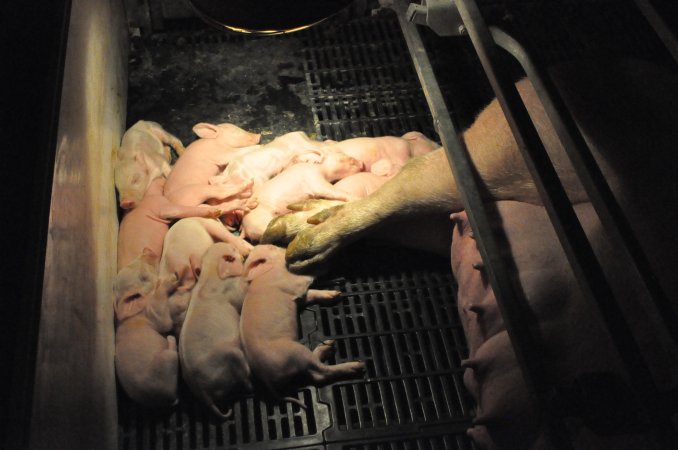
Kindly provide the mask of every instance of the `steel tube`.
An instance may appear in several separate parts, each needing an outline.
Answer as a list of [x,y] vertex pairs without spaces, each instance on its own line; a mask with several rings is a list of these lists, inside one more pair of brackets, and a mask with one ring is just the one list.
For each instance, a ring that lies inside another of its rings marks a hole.
[[[543,346],[538,324],[518,284],[516,272],[509,251],[502,251],[508,248],[502,232],[492,227],[492,217],[498,213],[491,205],[483,202],[478,177],[469,155],[451,119],[416,25],[406,20],[407,0],[395,0],[393,7],[396,12],[417,73],[433,116],[435,126],[443,145],[459,191],[462,202],[468,215],[507,331],[527,386],[534,400],[542,406],[542,411],[549,411],[548,405],[555,396],[555,390],[548,382],[542,362]],[[572,448],[563,426],[559,421],[549,418],[549,437],[558,448],[567,449]]]
[[489,27],[495,43],[507,51],[520,63],[538,95],[548,117],[551,122],[571,161],[603,226],[615,242],[617,247],[625,249],[632,262],[656,305],[670,335],[678,343],[678,317],[668,297],[653,274],[649,261],[636,238],[627,219],[598,166],[589,148],[564,102],[547,73],[542,72],[526,50],[517,40],[498,28]]
[[648,422],[658,424],[664,443],[671,442],[673,432],[667,419],[659,413],[661,403],[660,394],[653,382],[651,373],[643,363],[643,356],[623,315],[572,207],[561,183],[515,87],[498,68],[495,52],[497,48],[474,0],[455,0],[465,26],[509,124],[562,246],[586,299],[598,307],[623,363],[632,379],[640,401],[645,405],[644,412]]
[[678,40],[675,35],[658,12],[655,7],[651,4],[650,0],[635,0],[636,4],[643,14],[650,25],[655,31],[662,42],[675,61],[678,62]]

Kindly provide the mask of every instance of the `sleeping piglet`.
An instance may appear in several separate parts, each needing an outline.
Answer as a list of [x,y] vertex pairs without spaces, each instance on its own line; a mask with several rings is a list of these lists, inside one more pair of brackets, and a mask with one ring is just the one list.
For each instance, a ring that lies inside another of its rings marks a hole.
[[218,185],[238,180],[252,180],[254,185],[252,190],[256,190],[259,186],[279,173],[294,163],[305,162],[320,163],[323,159],[322,149],[327,145],[323,142],[311,140],[304,132],[296,131],[279,136],[266,144],[259,146],[254,151],[240,154],[230,162],[220,174],[210,178],[210,184]]
[[181,329],[191,296],[191,292],[201,271],[202,256],[214,242],[226,242],[232,244],[244,257],[250,252],[252,245],[228,231],[219,220],[201,218],[186,218],[180,220],[172,226],[165,236],[163,252],[160,262],[159,274],[161,278],[175,274],[179,280],[179,285],[176,291],[170,297],[170,309],[174,324],[174,334],[180,339]]
[[202,257],[202,268],[199,280],[192,292],[179,343],[179,352],[183,377],[194,395],[210,408],[215,413],[224,419],[230,416],[231,411],[223,413],[218,405],[240,389],[250,391],[249,368],[242,350],[239,325],[241,309],[245,294],[246,281],[240,276],[243,270],[243,257],[233,245],[221,242],[213,244]]
[[142,254],[118,273],[113,283],[114,305],[117,326],[115,348],[115,365],[118,378],[123,388],[130,398],[146,406],[153,407],[164,407],[173,405],[177,400],[178,357],[175,338],[167,334],[172,330],[172,323],[168,306],[168,295],[176,286],[176,278],[158,279],[157,274],[158,255],[147,248]]
[[[183,155],[177,160],[168,177],[165,186],[164,193],[173,203],[191,206],[196,206],[210,199],[222,200],[241,195],[236,199],[249,197],[248,190],[252,184],[247,180],[239,180],[235,183],[228,183],[220,185],[210,185],[208,181],[210,177],[216,175],[236,157],[259,148],[260,134],[249,132],[233,124],[226,123],[217,125],[205,123],[198,123],[192,129],[200,138],[190,144]],[[223,210],[229,209],[227,204],[223,204],[219,207]],[[231,209],[240,204],[236,201],[231,203]]]
[[166,131],[158,123],[140,120],[126,131],[122,138],[121,145],[117,151],[116,160],[114,167],[114,181],[120,195],[120,207],[124,209],[134,208],[141,199],[152,181],[161,176],[167,176],[170,172],[170,163],[171,159],[170,146],[180,155],[184,152],[184,147],[179,139]]
[[172,204],[163,194],[164,177],[159,177],[152,181],[142,199],[134,209],[126,211],[120,224],[118,238],[118,270],[129,263],[140,254],[144,248],[149,248],[157,254],[162,253],[164,239],[169,227],[170,219],[175,219],[195,216],[213,218],[220,216],[221,211],[206,205],[196,206],[188,206]]
[[255,194],[258,205],[243,217],[242,226],[245,237],[255,241],[259,241],[270,221],[274,218],[288,211],[287,205],[310,198],[323,198],[335,200],[350,200],[351,196],[344,191],[338,189],[331,183],[362,171],[362,164],[356,159],[341,152],[332,151],[325,153],[324,159],[320,164],[308,163],[300,163],[292,165],[264,184]]
[[365,362],[358,361],[329,365],[322,362],[334,351],[333,341],[324,341],[312,351],[297,341],[297,316],[299,307],[314,301],[321,302],[335,302],[340,292],[334,291],[309,290],[313,277],[290,274],[285,265],[285,249],[270,245],[259,245],[254,248],[245,262],[244,276],[249,284],[242,310],[240,328],[243,346],[252,374],[260,380],[274,396],[279,397],[281,392],[310,384],[318,386],[361,376],[365,370]]
[[419,132],[409,132],[401,137],[391,136],[369,137],[358,137],[334,143],[331,148],[345,153],[364,163],[365,170],[380,176],[394,176],[411,157],[422,155],[431,151],[439,146]]

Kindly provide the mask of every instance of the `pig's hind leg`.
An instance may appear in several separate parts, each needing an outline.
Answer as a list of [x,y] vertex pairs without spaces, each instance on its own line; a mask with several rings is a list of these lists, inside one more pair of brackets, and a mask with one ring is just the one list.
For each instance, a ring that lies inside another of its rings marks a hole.
[[364,361],[355,361],[342,363],[333,365],[323,363],[335,353],[334,340],[326,340],[319,344],[313,351],[311,355],[313,360],[309,367],[309,371],[313,384],[317,386],[327,385],[338,381],[360,377],[365,373],[366,367]]
[[185,148],[181,141],[175,136],[165,130],[158,124],[149,122],[150,124],[150,129],[151,133],[155,135],[161,142],[165,148],[165,152],[169,153],[169,147],[173,147],[178,156],[180,156],[185,152]]
[[170,202],[183,205],[192,206],[198,205],[206,202],[213,203],[222,210],[226,210],[218,203],[224,201],[236,199],[242,200],[251,196],[252,181],[236,184],[229,183],[217,185],[201,184],[193,184],[184,186],[174,190],[166,195]]

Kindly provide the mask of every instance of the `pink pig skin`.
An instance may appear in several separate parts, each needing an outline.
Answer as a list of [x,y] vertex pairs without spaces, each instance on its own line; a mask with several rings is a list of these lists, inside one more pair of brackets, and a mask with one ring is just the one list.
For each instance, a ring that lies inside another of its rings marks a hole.
[[297,317],[299,307],[314,301],[325,303],[336,301],[340,292],[309,290],[313,277],[293,275],[285,268],[284,249],[270,245],[259,245],[254,248],[245,263],[244,276],[249,284],[242,309],[240,327],[243,346],[252,374],[264,383],[271,393],[278,397],[287,390],[310,384],[318,386],[361,376],[365,370],[364,362],[347,362],[331,366],[323,363],[333,350],[333,341],[324,341],[312,351],[297,341]]
[[230,411],[224,414],[219,406],[236,394],[252,390],[249,378],[250,370],[243,352],[240,336],[240,314],[247,284],[241,275],[243,270],[243,257],[234,246],[221,242],[211,245],[202,258],[202,268],[198,282],[192,292],[191,298],[179,342],[179,352],[183,378],[196,397],[218,416],[225,419],[230,416]]
[[124,390],[134,400],[148,407],[167,407],[175,403],[177,398],[178,364],[178,357],[175,337],[166,335],[173,328],[168,306],[168,295],[176,287],[176,278],[172,277],[164,280],[158,280],[157,275],[158,255],[147,249],[141,255],[117,274],[113,284],[114,306],[116,318],[115,365],[118,378]]
[[215,242],[226,242],[233,245],[244,257],[251,251],[252,245],[228,231],[218,220],[199,218],[186,218],[180,220],[172,226],[165,236],[164,247],[159,266],[159,277],[166,277],[176,275],[179,279],[179,285],[176,291],[170,297],[170,302],[171,313],[174,324],[174,333],[179,339],[186,312],[189,305],[192,290],[200,274],[202,257],[207,250]]
[[161,177],[153,180],[140,203],[133,209],[126,212],[120,224],[118,239],[118,270],[130,263],[135,258],[141,254],[144,248],[149,248],[157,254],[162,253],[164,239],[169,227],[169,219],[175,219],[189,217],[207,217],[214,218],[220,216],[220,210],[205,206],[186,206],[173,204],[162,194],[165,179]]
[[256,151],[240,155],[236,158],[217,176],[211,178],[210,183],[216,185],[242,180],[252,180],[254,184],[253,189],[255,193],[261,185],[291,165],[298,162],[308,162],[319,163],[324,158],[321,149],[327,147],[325,143],[312,140],[302,131],[288,133],[276,138],[269,143],[259,147]]
[[[430,252],[443,256],[448,256],[451,240],[447,214],[414,214],[404,220],[387,224],[375,235],[369,237],[374,240]],[[320,222],[325,210],[343,204],[343,201],[316,199],[311,199],[288,205],[290,212],[275,218],[270,221],[263,234],[260,243],[286,245],[301,231],[307,229]],[[363,198],[371,194],[386,182],[390,177],[376,175],[370,172],[359,172],[343,179],[334,184],[335,188],[345,192],[355,199]]]
[[[572,386],[576,378],[591,373],[612,372],[625,381],[625,372],[621,367],[617,354],[595,308],[584,299],[543,207],[519,202],[503,201],[497,203],[503,226],[519,276],[520,286],[539,324],[545,347],[542,358],[546,374],[556,386]],[[487,283],[482,265],[464,212],[453,215],[455,224],[452,248],[452,268],[459,285],[458,307],[469,345],[469,359],[464,362],[464,382],[478,404],[475,424],[468,432],[480,449],[537,448],[545,441],[537,407],[532,403],[510,344],[491,288]],[[628,268],[619,250],[610,244],[589,203],[574,205],[576,211],[608,278],[657,382],[665,388],[676,385],[678,381],[678,351],[664,332],[657,314],[646,306],[650,301],[638,286],[638,280],[627,272]],[[643,434],[629,432],[624,438],[599,436],[580,423],[572,422],[571,427],[576,449],[625,449],[650,448]]]
[[[311,199],[287,205],[287,209],[292,210],[281,216],[276,217],[269,222],[261,238],[261,243],[274,244],[286,244],[300,231],[313,225],[307,223],[307,219],[324,209],[343,203],[341,200]],[[359,172],[335,182],[334,188],[345,192],[351,198],[362,198],[370,194],[387,181],[388,177],[376,175],[370,172]]]
[[142,198],[149,185],[155,178],[169,175],[171,158],[170,145],[180,156],[184,151],[184,147],[179,139],[166,131],[158,123],[140,120],[125,132],[118,150],[114,167],[115,184],[120,196],[120,206],[124,209],[133,209]]
[[[230,197],[245,198],[249,196],[248,190],[250,186],[249,180],[239,180],[234,183],[230,183],[217,186],[208,184],[209,178],[217,174],[237,156],[256,150],[261,135],[248,132],[232,124],[224,124],[216,125],[201,123],[195,126],[193,130],[200,138],[189,145],[183,155],[178,159],[168,177],[164,192],[167,197],[174,203],[190,206],[196,206],[210,199],[224,200]],[[244,203],[240,201],[231,205],[217,204],[218,208],[225,210]]]
[[254,241],[259,240],[272,219],[288,211],[287,205],[310,198],[323,198],[333,200],[348,200],[352,197],[331,184],[332,181],[338,180],[359,172],[362,168],[362,164],[355,159],[340,152],[332,152],[325,153],[323,162],[319,164],[307,163],[298,163],[286,169],[278,175],[264,184],[256,193],[257,207],[244,216],[242,222],[242,228],[246,237]]
[[337,142],[330,147],[364,162],[365,170],[381,176],[394,176],[411,157],[425,154],[438,147],[437,145],[418,132],[411,132],[406,134],[407,138],[391,136],[385,136],[372,138],[368,137],[360,137]]

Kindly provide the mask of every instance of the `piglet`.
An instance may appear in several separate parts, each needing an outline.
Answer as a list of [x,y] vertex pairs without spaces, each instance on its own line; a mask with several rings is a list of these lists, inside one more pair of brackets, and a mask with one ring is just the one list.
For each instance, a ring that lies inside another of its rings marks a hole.
[[159,177],[151,182],[142,200],[134,209],[126,211],[119,228],[118,241],[118,270],[125,266],[142,253],[144,248],[149,248],[157,254],[162,254],[164,238],[169,228],[169,220],[194,216],[199,217],[215,218],[221,216],[221,211],[206,205],[198,206],[188,206],[172,204],[163,194],[164,177]]
[[252,180],[255,193],[261,185],[291,165],[298,162],[319,163],[324,159],[322,149],[327,145],[322,142],[311,140],[304,132],[298,131],[280,136],[251,152],[240,154],[227,165],[221,174],[210,178],[210,184],[218,185],[236,180]]
[[130,398],[146,406],[153,407],[165,407],[174,404],[177,398],[178,360],[176,341],[174,337],[168,334],[173,328],[168,306],[168,296],[176,286],[176,278],[158,279],[157,274],[158,255],[146,248],[143,253],[119,272],[113,282],[114,306],[117,325],[115,347],[115,365],[118,378],[123,388]]
[[355,158],[364,163],[365,170],[380,176],[394,176],[411,157],[422,155],[431,151],[439,146],[419,132],[410,132],[400,137],[391,136],[371,137],[358,137],[334,143],[331,148],[341,151]]
[[297,316],[299,308],[312,302],[336,302],[340,291],[318,290],[309,290],[313,277],[290,274],[285,265],[285,249],[270,245],[257,245],[251,252],[245,263],[244,276],[249,284],[242,309],[240,329],[243,346],[252,374],[261,381],[274,396],[279,397],[281,392],[309,384],[318,386],[361,376],[365,370],[365,363],[359,361],[342,363],[331,366],[323,363],[334,350],[333,341],[324,341],[312,351],[297,341]]
[[219,208],[223,210],[233,209],[244,203],[236,201],[249,196],[250,181],[245,179],[232,183],[226,183],[218,185],[212,185],[208,183],[209,178],[217,174],[236,157],[259,148],[258,144],[261,134],[251,133],[232,124],[227,123],[216,125],[205,123],[199,123],[193,127],[193,131],[198,135],[199,139],[190,144],[183,155],[178,159],[168,177],[164,191],[165,195],[174,203],[191,206],[195,206],[205,202],[210,199],[223,200],[236,196],[235,201],[227,204],[219,203]]
[[179,156],[184,152],[184,147],[179,139],[166,131],[158,123],[140,120],[123,134],[121,145],[117,152],[114,168],[114,175],[115,185],[120,195],[120,207],[124,209],[134,208],[141,199],[152,181],[158,177],[168,175],[170,171],[171,154],[169,148],[173,147]]
[[226,242],[234,246],[242,256],[246,256],[252,250],[252,245],[228,231],[218,220],[199,218],[186,218],[180,220],[170,228],[165,237],[163,252],[160,262],[159,277],[168,277],[174,274],[179,278],[179,285],[176,291],[170,298],[170,305],[171,313],[174,323],[174,334],[180,338],[181,331],[185,316],[191,297],[191,292],[201,271],[202,259],[203,255],[214,242]]
[[192,392],[218,416],[225,419],[230,416],[231,412],[223,413],[218,405],[240,390],[251,390],[249,375],[250,371],[241,346],[239,323],[242,304],[245,296],[246,282],[241,276],[243,269],[243,257],[233,245],[221,242],[211,245],[202,258],[202,268],[199,280],[193,290],[179,342],[179,352],[183,377]]
[[336,181],[361,171],[362,165],[359,161],[343,153],[332,151],[325,154],[323,162],[319,164],[307,163],[298,163],[288,168],[264,184],[258,191],[256,197],[257,207],[243,216],[242,227],[245,237],[254,241],[259,241],[270,221],[288,211],[287,205],[310,198],[324,198],[332,200],[350,200],[351,196],[333,186],[331,182]]

